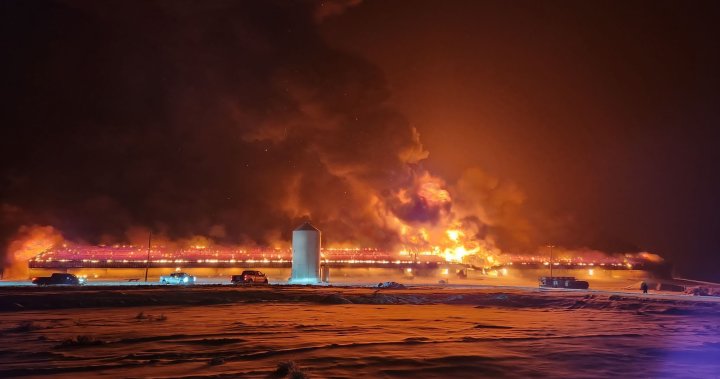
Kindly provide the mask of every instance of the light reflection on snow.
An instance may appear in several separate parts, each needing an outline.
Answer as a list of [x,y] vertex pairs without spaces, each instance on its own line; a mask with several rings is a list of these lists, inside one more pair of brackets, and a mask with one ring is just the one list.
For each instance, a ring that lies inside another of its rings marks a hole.
[[[75,378],[88,366],[97,366],[93,374],[115,377],[181,376],[191,372],[199,378],[222,374],[264,379],[280,361],[293,360],[312,377],[380,377],[390,372],[396,377],[427,377],[431,378],[491,376],[520,377],[537,376],[605,378],[610,377],[712,377],[720,367],[716,358],[720,352],[720,331],[716,316],[643,314],[630,309],[622,309],[623,300],[617,300],[612,308],[592,309],[594,298],[582,298],[586,308],[547,307],[530,297],[525,304],[503,306],[366,304],[362,305],[320,305],[309,303],[252,303],[206,306],[173,306],[5,313],[0,320],[0,330],[6,331],[16,327],[21,320],[33,320],[37,330],[3,333],[0,337],[3,353],[0,375],[34,368],[49,376]],[[62,341],[79,335],[91,335],[101,343],[93,346],[58,348]],[[498,293],[492,304],[500,304],[515,299]],[[223,358],[224,364],[208,365],[215,356]],[[167,320],[158,322],[160,314],[167,315]]]

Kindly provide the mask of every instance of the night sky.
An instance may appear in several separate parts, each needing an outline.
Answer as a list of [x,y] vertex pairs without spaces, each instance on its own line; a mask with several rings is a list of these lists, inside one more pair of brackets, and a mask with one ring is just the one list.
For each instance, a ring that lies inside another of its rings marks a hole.
[[[22,225],[51,225],[70,240],[97,243],[129,241],[132,230],[149,229],[175,239],[203,234],[221,243],[268,244],[289,238],[289,231],[308,218],[322,227],[326,240],[384,247],[397,246],[400,237],[387,221],[392,216],[410,225],[434,227],[454,218],[473,224],[477,236],[508,252],[532,252],[549,243],[572,249],[588,248],[611,252],[651,251],[673,262],[679,275],[720,281],[720,150],[720,23],[720,2],[642,1],[362,1],[5,1],[0,2],[1,81],[0,144],[0,236],[6,245]],[[453,202],[427,202],[417,184],[427,178],[449,192]],[[409,201],[399,194],[409,188]]]

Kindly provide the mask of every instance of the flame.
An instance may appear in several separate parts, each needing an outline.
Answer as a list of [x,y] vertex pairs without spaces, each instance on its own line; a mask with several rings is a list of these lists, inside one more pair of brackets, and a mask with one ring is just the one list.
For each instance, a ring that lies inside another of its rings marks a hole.
[[640,252],[634,255],[641,260],[644,260],[648,262],[657,263],[661,263],[665,260],[662,257],[656,254],[648,252]]
[[442,182],[435,178],[429,176],[429,173],[425,178],[426,182],[422,183],[418,192],[419,196],[434,204],[447,203],[451,201],[450,195],[448,191],[442,188]]
[[414,194],[410,189],[401,189],[396,195],[401,204],[411,203],[413,198],[419,198],[430,207],[434,207],[440,211],[439,219],[436,224],[420,223],[418,224],[403,220],[390,212],[386,224],[395,225],[401,240],[400,256],[414,255],[425,256],[430,255],[442,257],[449,262],[463,262],[470,257],[477,257],[473,259],[485,266],[493,263],[492,258],[487,261],[486,257],[499,253],[493,244],[477,237],[477,233],[471,230],[468,226],[455,219],[454,215],[450,212],[452,199],[449,191],[445,189],[441,180],[426,173],[417,177]]
[[[432,221],[410,221],[401,219],[398,215],[391,211],[383,211],[383,223],[396,230],[400,239],[399,256],[438,256],[449,262],[464,262],[469,261],[482,266],[490,266],[495,262],[493,256],[501,253],[491,241],[478,237],[477,227],[460,222],[452,211],[452,196],[442,180],[425,172],[416,176],[413,184],[408,188],[402,188],[395,193],[395,200],[401,205],[410,205],[417,201],[435,212],[436,219]],[[377,197],[373,200],[382,207],[383,203],[381,198]]]
[[458,241],[459,237],[460,237],[461,231],[457,230],[453,230],[451,229],[446,231],[448,237],[451,241],[456,242]]
[[3,278],[25,279],[29,277],[28,261],[43,252],[53,247],[63,243],[63,237],[57,230],[50,226],[34,226],[22,226],[13,238],[8,247],[5,261],[3,265]]

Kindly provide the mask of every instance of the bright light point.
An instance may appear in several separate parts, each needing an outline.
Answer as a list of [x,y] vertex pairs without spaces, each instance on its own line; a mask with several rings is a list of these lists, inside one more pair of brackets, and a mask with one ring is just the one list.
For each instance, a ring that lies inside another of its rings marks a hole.
[[457,242],[460,236],[460,232],[457,230],[447,230],[447,234],[448,238],[454,242]]

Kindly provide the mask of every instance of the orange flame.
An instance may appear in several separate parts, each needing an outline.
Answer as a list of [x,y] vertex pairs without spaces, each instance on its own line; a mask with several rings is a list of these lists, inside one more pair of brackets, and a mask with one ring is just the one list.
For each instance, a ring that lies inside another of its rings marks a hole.
[[37,255],[57,245],[61,244],[64,240],[61,234],[57,230],[50,226],[22,226],[9,244],[3,271],[3,279],[25,279],[29,277],[28,261]]
[[418,256],[429,255],[441,257],[450,262],[463,262],[470,259],[476,264],[487,266],[492,265],[500,251],[495,247],[493,242],[477,237],[477,233],[457,219],[451,210],[452,197],[442,180],[426,172],[415,177],[415,182],[412,188],[405,188],[398,191],[395,195],[397,200],[404,205],[412,202],[414,197],[421,198],[430,206],[439,209],[439,219],[434,223],[415,223],[401,219],[391,212],[387,211],[383,212],[385,216],[384,223],[397,231],[401,245],[399,249],[402,256],[414,255]]

